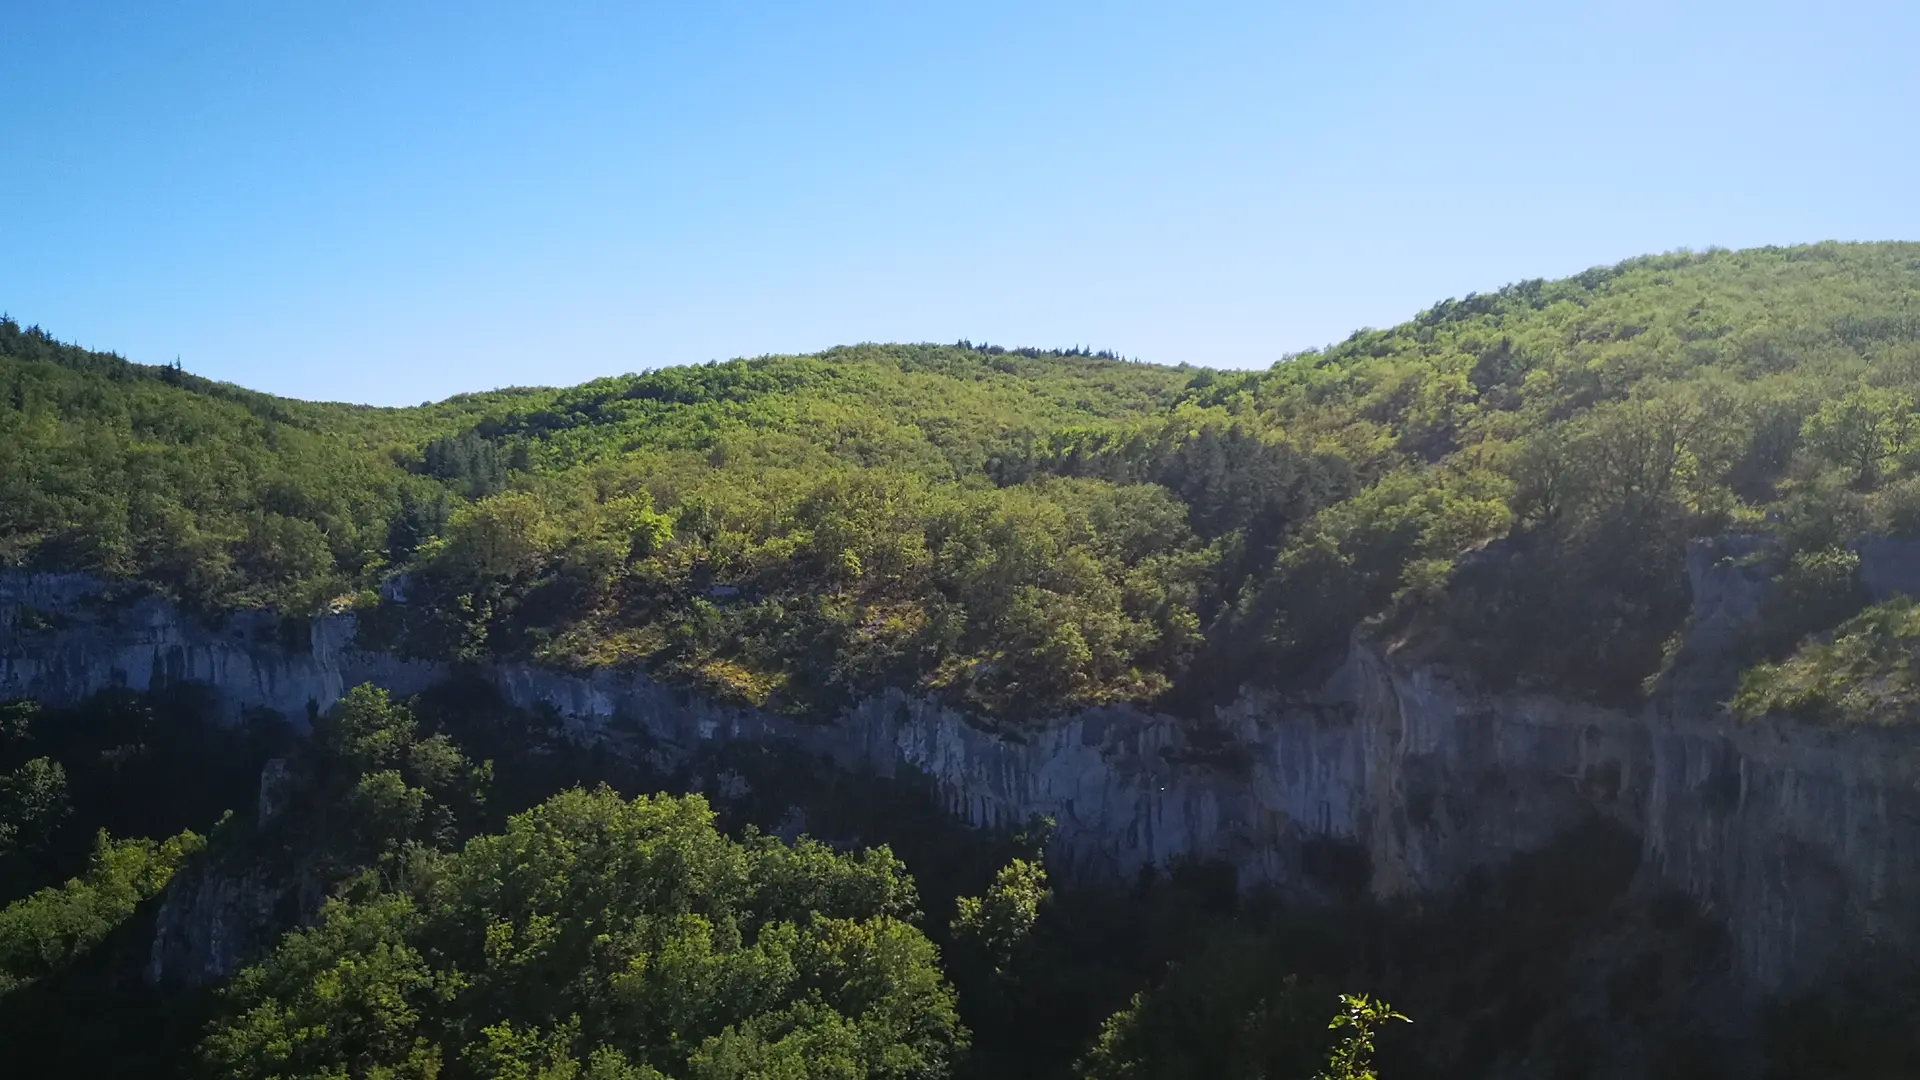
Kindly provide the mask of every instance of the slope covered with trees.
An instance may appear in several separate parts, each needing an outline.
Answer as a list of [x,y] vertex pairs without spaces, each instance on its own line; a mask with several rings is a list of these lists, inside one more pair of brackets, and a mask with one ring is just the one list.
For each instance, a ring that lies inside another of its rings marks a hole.
[[[1885,243],[1658,256],[1440,304],[1405,323],[1247,373],[1156,367],[1098,354],[973,346],[865,346],[624,376],[568,389],[510,389],[399,410],[288,401],[71,347],[0,320],[0,568],[89,571],[209,609],[357,610],[366,644],[454,659],[527,658],[564,666],[630,664],[713,695],[816,716],[884,685],[937,694],[1006,725],[1037,724],[1074,707],[1129,699],[1195,713],[1250,682],[1311,678],[1359,631],[1449,661],[1485,682],[1630,703],[1667,660],[1688,606],[1682,562],[1690,538],[1743,531],[1775,573],[1733,711],[1838,723],[1910,723],[1919,618],[1905,599],[1869,607],[1854,539],[1920,533],[1920,246]],[[1415,916],[1355,907],[1315,916],[1250,902],[1204,867],[1175,867],[1122,896],[1054,895],[1038,862],[966,853],[945,833],[899,859],[870,838],[909,836],[915,817],[867,811],[845,850],[724,829],[702,801],[577,788],[605,776],[636,794],[658,784],[448,690],[411,706],[361,687],[294,745],[272,730],[209,731],[189,693],[106,696],[75,709],[0,708],[0,1027],[27,1070],[195,1076],[516,1076],[1362,1075],[1376,1033],[1391,1074],[1480,1075],[1531,1053],[1574,1067],[1592,1056],[1577,981],[1606,934],[1641,942],[1609,961],[1607,1023],[1686,1036],[1655,1014],[1719,964],[1716,938],[1684,909],[1636,906],[1632,838],[1581,834]],[[244,973],[211,997],[143,985],[158,895],[176,873],[253,883],[271,926]],[[1777,1075],[1822,1075],[1835,1060],[1904,1072],[1915,1055],[1836,1005],[1782,1022]],[[1910,1015],[1911,995],[1890,981],[1870,988],[1879,1014]],[[1699,1047],[1681,1038],[1659,1049],[1677,1074],[1698,1075]],[[270,815],[254,786],[267,757],[284,757]],[[1419,1020],[1400,1022],[1361,991],[1385,993]]]
[[[360,606],[370,641],[443,657],[520,656],[575,666],[628,663],[732,699],[816,714],[885,684],[932,692],[1009,722],[1120,699],[1192,708],[1251,679],[1309,670],[1362,622],[1430,644],[1497,684],[1528,680],[1604,699],[1629,700],[1659,665],[1686,607],[1681,558],[1687,538],[1734,529],[1771,533],[1780,565],[1834,560],[1856,534],[1920,531],[1915,395],[1920,394],[1920,245],[1832,245],[1658,256],[1438,304],[1409,322],[1243,374],[1149,366],[1095,354],[957,346],[866,346],[605,379],[568,390],[504,390],[401,411],[289,402],[76,350],[8,322],[0,331],[0,561],[142,579],[203,605]],[[1767,660],[1853,612],[1815,601],[1806,626],[1787,618]],[[372,589],[399,573],[406,603],[380,603]]]

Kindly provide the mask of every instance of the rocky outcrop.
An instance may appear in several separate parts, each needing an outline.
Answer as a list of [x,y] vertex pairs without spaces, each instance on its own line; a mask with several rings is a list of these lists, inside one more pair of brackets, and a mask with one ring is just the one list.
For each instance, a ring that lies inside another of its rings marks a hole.
[[1920,941],[1920,737],[1911,729],[1819,730],[1788,721],[1696,722],[1654,730],[1651,782],[1640,822],[1645,874],[1685,893],[1726,924],[1740,968],[1765,988],[1799,988],[1814,982],[1837,962],[1861,955],[1909,955]]
[[1849,547],[1860,557],[1861,581],[1870,599],[1877,604],[1897,596],[1920,596],[1920,540],[1867,536],[1854,541]]
[[1735,688],[1741,656],[1763,614],[1763,606],[1772,590],[1774,574],[1760,537],[1736,535],[1695,542],[1687,549],[1686,568],[1691,594],[1690,624],[1682,645],[1661,677],[1662,685],[1651,706],[1663,719],[1714,715]]
[[156,915],[154,936],[145,973],[148,982],[200,987],[216,983],[262,955],[298,916],[297,887],[262,864],[235,865],[204,858],[181,870],[169,884]]
[[268,612],[244,612],[215,619],[197,618],[152,595],[127,595],[85,574],[0,574],[0,700],[31,697],[51,706],[74,704],[109,689],[153,690],[181,683],[212,687],[226,719],[235,720],[250,710],[268,710],[304,725],[310,707],[326,707],[351,687],[369,681],[401,693],[414,693],[445,677],[444,665],[402,660],[354,648],[355,623],[351,616],[332,616],[287,623]]
[[[1417,900],[1600,816],[1642,837],[1642,876],[1650,888],[1678,888],[1727,925],[1740,971],[1766,989],[1792,989],[1816,978],[1855,946],[1920,944],[1920,772],[1920,740],[1905,731],[1822,731],[1787,722],[1734,723],[1718,709],[1732,674],[1725,662],[1764,598],[1769,577],[1747,541],[1698,545],[1688,559],[1696,606],[1691,633],[1653,708],[1631,714],[1539,695],[1479,693],[1431,665],[1407,665],[1362,642],[1318,693],[1299,699],[1249,693],[1202,726],[1128,707],[1093,709],[1021,738],[993,734],[939,703],[889,691],[857,704],[830,723],[811,723],[706,701],[632,673],[606,671],[580,676],[511,663],[488,672],[501,694],[519,706],[558,715],[572,735],[674,760],[733,742],[781,743],[852,769],[925,780],[958,819],[979,826],[1018,826],[1039,815],[1056,819],[1052,856],[1063,873],[1116,880],[1182,859],[1224,859],[1247,881],[1320,898],[1366,893]],[[351,616],[316,619],[290,648],[260,615],[202,627],[158,601],[106,604],[83,578],[0,578],[0,694],[70,702],[105,687],[191,680],[215,687],[232,711],[267,707],[299,719],[363,680],[410,693],[443,674],[438,668],[355,651]],[[245,889],[206,881],[170,893],[164,919],[214,928],[223,910],[251,910]],[[1875,581],[1902,581],[1904,549],[1869,556]],[[207,929],[195,955],[223,957],[220,930]]]

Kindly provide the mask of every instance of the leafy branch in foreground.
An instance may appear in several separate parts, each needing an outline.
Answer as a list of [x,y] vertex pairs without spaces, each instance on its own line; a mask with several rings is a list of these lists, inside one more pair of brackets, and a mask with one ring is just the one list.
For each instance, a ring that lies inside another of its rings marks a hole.
[[1409,1022],[1407,1017],[1395,1011],[1385,1002],[1362,995],[1341,995],[1342,1011],[1329,1023],[1329,1030],[1341,1033],[1329,1057],[1327,1067],[1318,1080],[1377,1080],[1377,1074],[1371,1066],[1376,1030],[1392,1021]]

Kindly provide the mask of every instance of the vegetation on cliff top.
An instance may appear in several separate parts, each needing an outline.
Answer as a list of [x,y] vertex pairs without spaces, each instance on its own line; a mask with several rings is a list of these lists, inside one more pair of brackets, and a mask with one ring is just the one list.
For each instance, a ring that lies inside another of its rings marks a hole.
[[[1409,322],[1245,373],[1157,367],[1102,356],[962,346],[866,346],[605,379],[567,390],[504,390],[401,411],[291,402],[74,349],[11,323],[0,325],[0,562],[140,578],[204,606],[359,604],[369,633],[395,647],[443,656],[520,655],[573,666],[639,662],[661,677],[767,707],[817,713],[884,684],[920,689],[1010,720],[1106,701],[1157,699],[1176,707],[1311,664],[1369,619],[1385,631],[1419,630],[1494,683],[1528,680],[1611,700],[1632,697],[1685,615],[1682,551],[1687,538],[1734,528],[1775,533],[1780,559],[1837,548],[1859,532],[1920,533],[1914,399],[1920,394],[1920,244],[1829,245],[1657,256],[1438,304]],[[394,572],[406,573],[408,604],[376,604],[370,590]]]
[[[1883,724],[1910,717],[1920,616],[1906,599],[1867,608],[1855,537],[1920,533],[1920,245],[1823,245],[1655,257],[1439,305],[1408,323],[1244,374],[1148,366],[1079,351],[873,345],[628,376],[564,390],[503,390],[405,410],[292,402],[72,348],[0,320],[0,566],[87,571],[155,587],[199,608],[358,609],[370,642],[446,658],[529,657],[567,666],[628,663],[732,699],[815,714],[884,684],[928,691],[1012,723],[1116,699],[1195,707],[1250,680],[1312,669],[1360,628],[1443,653],[1494,684],[1532,683],[1613,700],[1636,694],[1684,618],[1682,554],[1688,538],[1734,530],[1763,534],[1776,573],[1734,710]],[[0,1021],[34,1061],[140,1061],[169,1076],[924,1076],[1074,1069],[1081,1077],[1370,1075],[1369,1044],[1393,1013],[1336,991],[1365,984],[1413,1005],[1428,1062],[1477,1076],[1530,1039],[1573,1062],[1592,1050],[1562,1038],[1580,943],[1617,929],[1638,847],[1577,837],[1560,861],[1516,867],[1404,942],[1358,924],[1330,935],[1242,904],[1228,881],[1195,912],[1155,913],[1193,866],[1141,883],[1109,925],[1087,900],[1062,919],[1041,865],[1018,858],[923,933],[915,884],[892,854],[723,834],[702,801],[561,789],[604,762],[568,757],[560,771],[523,739],[504,785],[474,750],[501,734],[466,716],[464,732],[362,687],[291,751],[266,821],[148,841],[247,806],[271,737],[247,730],[212,737],[162,714],[193,704],[119,694],[56,715],[0,710]],[[331,899],[210,1003],[137,984],[157,891],[190,856],[189,874],[229,869]],[[1607,982],[1618,1020],[1712,967],[1715,946],[1686,919],[1653,911],[1654,951],[1622,960]]]
[[1737,715],[1749,719],[1773,713],[1831,725],[1876,725],[1913,724],[1920,711],[1920,606],[1907,597],[1870,607],[1839,625],[1830,635],[1808,641],[1780,663],[1763,663],[1747,671],[1730,706]]

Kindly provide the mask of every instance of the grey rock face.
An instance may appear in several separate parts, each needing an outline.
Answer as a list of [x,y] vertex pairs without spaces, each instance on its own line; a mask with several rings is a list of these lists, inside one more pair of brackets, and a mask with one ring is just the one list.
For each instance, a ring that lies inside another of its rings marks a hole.
[[281,757],[268,760],[263,766],[260,778],[257,800],[256,824],[263,828],[283,810],[289,797],[287,789],[291,779],[287,761]]
[[1877,603],[1898,596],[1920,596],[1920,540],[1899,539],[1869,535],[1858,540],[1849,546],[1860,556],[1862,581],[1871,599]]
[[279,910],[289,901],[293,886],[272,880],[262,867],[250,867],[242,871],[201,860],[182,869],[170,882],[156,916],[154,939],[145,973],[148,982],[202,987],[218,982],[265,952],[286,921]]
[[1767,988],[1789,988],[1807,984],[1850,949],[1911,951],[1920,940],[1920,748],[1912,730],[1880,729],[1824,731],[1784,720],[1749,724],[1699,723],[1672,726],[1653,735],[1653,778],[1642,821],[1645,872],[1691,896],[1727,924],[1741,969]]
[[1652,705],[1662,717],[1695,717],[1717,714],[1735,689],[1738,673],[1737,656],[1762,612],[1773,585],[1773,569],[1766,560],[1762,537],[1735,535],[1694,542],[1687,548],[1686,567],[1692,599],[1688,632],[1669,670],[1663,674],[1661,690]]
[[[1040,815],[1057,820],[1052,856],[1062,873],[1113,880],[1186,858],[1227,860],[1247,883],[1267,883],[1302,896],[1416,897],[1452,886],[1472,870],[1542,847],[1576,823],[1599,814],[1643,837],[1643,877],[1650,886],[1680,889],[1727,923],[1741,973],[1767,989],[1789,989],[1815,978],[1851,946],[1920,944],[1920,808],[1920,739],[1904,731],[1822,731],[1787,722],[1734,723],[1716,706],[1730,683],[1723,661],[1764,598],[1768,580],[1747,540],[1697,545],[1688,559],[1696,606],[1691,633],[1655,707],[1632,714],[1536,695],[1475,693],[1435,667],[1405,665],[1362,644],[1318,693],[1301,701],[1251,693],[1216,714],[1208,728],[1128,707],[1092,709],[1022,738],[1001,737],[935,702],[889,691],[854,705],[832,723],[808,723],[700,699],[632,673],[602,671],[581,677],[514,663],[491,670],[497,689],[517,706],[557,713],[574,738],[671,758],[728,742],[777,742],[878,775],[923,778],[957,819],[980,827],[1019,826]],[[444,674],[438,668],[355,651],[351,616],[317,619],[303,647],[289,649],[254,616],[206,629],[152,600],[102,608],[85,578],[0,576],[0,695],[73,702],[110,685],[143,688],[177,679],[209,684],[231,708],[270,707],[299,719],[363,680],[411,693]],[[183,875],[162,915],[184,961],[155,959],[156,969],[216,970],[256,905],[244,886]]]
[[33,698],[53,707],[76,703],[107,689],[151,690],[182,683],[202,684],[217,690],[228,720],[236,720],[248,710],[267,709],[304,725],[310,704],[325,708],[351,687],[369,681],[401,693],[415,693],[444,677],[444,666],[403,660],[354,649],[355,621],[350,614],[312,619],[291,643],[281,620],[267,612],[244,612],[213,622],[200,621],[153,597],[117,600],[99,580],[72,574],[0,574],[0,699]]

